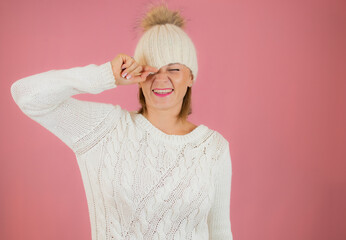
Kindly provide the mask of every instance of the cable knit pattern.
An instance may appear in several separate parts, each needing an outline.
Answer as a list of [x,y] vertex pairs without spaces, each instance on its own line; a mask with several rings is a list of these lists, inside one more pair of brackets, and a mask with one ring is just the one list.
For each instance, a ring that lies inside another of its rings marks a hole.
[[125,240],[193,239],[232,240],[230,216],[230,204],[232,167],[228,141],[219,133],[202,124],[186,135],[169,135],[156,128],[148,119],[134,111],[130,112],[117,105],[77,100],[71,96],[83,93],[97,94],[116,87],[110,61],[100,65],[93,64],[68,69],[52,70],[20,79],[13,83],[11,87],[12,97],[23,113],[44,127],[59,138],[75,153],[86,193],[93,240]]

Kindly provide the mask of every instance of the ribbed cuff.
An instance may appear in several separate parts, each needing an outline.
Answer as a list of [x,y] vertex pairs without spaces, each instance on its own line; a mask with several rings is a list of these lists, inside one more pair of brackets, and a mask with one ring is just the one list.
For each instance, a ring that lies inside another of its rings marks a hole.
[[101,77],[100,82],[103,89],[104,90],[111,89],[117,87],[113,73],[112,66],[110,61],[100,65],[99,68],[100,66]]

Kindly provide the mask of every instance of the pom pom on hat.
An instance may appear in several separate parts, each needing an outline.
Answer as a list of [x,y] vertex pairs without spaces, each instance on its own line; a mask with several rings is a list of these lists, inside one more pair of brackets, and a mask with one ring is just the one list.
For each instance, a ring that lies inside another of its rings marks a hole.
[[159,69],[164,66],[170,63],[178,63],[183,64],[190,69],[193,75],[193,82],[195,82],[197,76],[198,68],[197,56],[195,46],[190,38],[183,29],[185,25],[185,20],[178,12],[169,10],[166,5],[162,4],[157,6],[152,6],[150,9],[141,20],[140,25],[144,32],[137,44],[133,58],[141,65],[146,65],[153,66]]

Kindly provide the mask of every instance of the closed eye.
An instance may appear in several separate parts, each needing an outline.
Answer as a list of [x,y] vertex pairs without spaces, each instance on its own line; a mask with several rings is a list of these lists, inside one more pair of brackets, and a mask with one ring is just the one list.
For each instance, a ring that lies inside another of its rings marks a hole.
[[180,71],[180,69],[169,69],[169,71],[173,70],[177,70]]

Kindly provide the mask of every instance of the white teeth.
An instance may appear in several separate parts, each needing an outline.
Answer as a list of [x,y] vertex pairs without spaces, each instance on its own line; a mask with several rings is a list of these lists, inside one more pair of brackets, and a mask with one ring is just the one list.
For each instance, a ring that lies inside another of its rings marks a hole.
[[158,94],[168,93],[173,91],[173,89],[167,90],[158,90],[154,89],[153,92],[160,93]]

